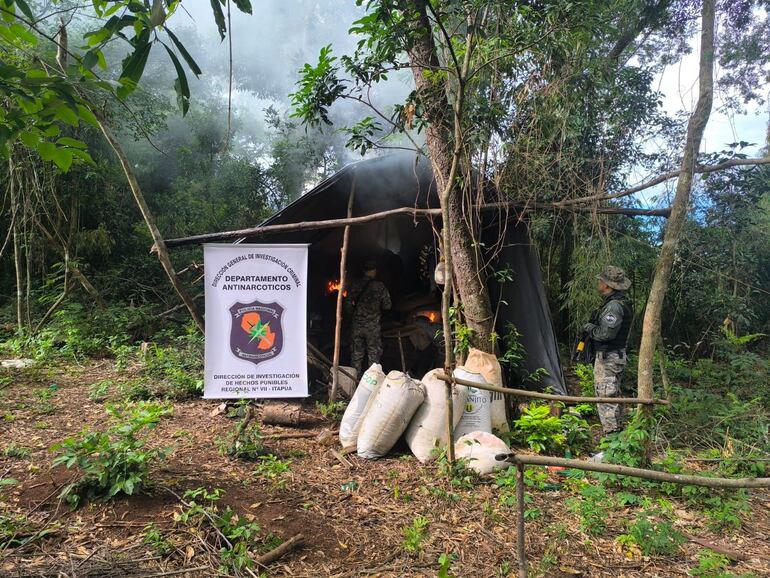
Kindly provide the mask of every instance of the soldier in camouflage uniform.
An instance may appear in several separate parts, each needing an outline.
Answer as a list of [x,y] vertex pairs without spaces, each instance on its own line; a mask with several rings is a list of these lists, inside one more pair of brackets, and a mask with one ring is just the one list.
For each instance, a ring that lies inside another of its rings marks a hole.
[[[632,305],[625,292],[632,284],[620,267],[608,266],[598,277],[597,288],[604,298],[602,305],[583,329],[592,341],[596,355],[594,366],[594,383],[597,397],[620,397],[622,379],[627,361],[626,352],[626,345],[633,313]],[[623,426],[624,413],[621,404],[598,404],[597,408],[604,435],[620,431]]]
[[376,279],[377,271],[377,263],[373,261],[367,261],[364,265],[364,277],[354,282],[348,294],[348,311],[352,312],[351,333],[351,366],[355,368],[359,376],[362,372],[364,355],[366,351],[369,365],[379,363],[383,350],[381,332],[381,312],[391,310],[391,300],[388,290],[382,282]]

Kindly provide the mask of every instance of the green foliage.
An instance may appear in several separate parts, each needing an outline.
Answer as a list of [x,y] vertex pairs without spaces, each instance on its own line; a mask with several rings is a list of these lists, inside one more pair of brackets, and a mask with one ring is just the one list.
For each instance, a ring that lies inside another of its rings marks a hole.
[[4,551],[9,548],[15,548],[24,546],[36,540],[57,532],[59,528],[56,523],[41,529],[35,528],[29,521],[26,516],[9,513],[4,513],[0,515],[0,550]]
[[632,544],[638,546],[644,556],[661,555],[670,556],[676,554],[680,547],[687,539],[683,534],[675,530],[671,522],[665,519],[666,515],[661,509],[649,509],[638,513],[634,521],[628,524],[626,534],[621,535],[617,538],[618,542],[625,545]]
[[689,569],[689,575],[698,578],[755,578],[754,573],[746,573],[738,575],[728,571],[731,564],[730,559],[723,555],[708,549],[704,549],[699,554],[698,567]]
[[272,454],[258,456],[259,462],[255,469],[256,475],[271,482],[273,486],[279,489],[283,489],[287,483],[287,475],[291,470],[290,466],[291,462],[288,460],[282,460]]
[[582,397],[595,397],[596,395],[594,384],[593,366],[588,364],[578,363],[573,366],[573,370],[578,378],[578,382]]
[[513,437],[522,440],[533,450],[538,453],[547,452],[552,453],[568,448],[577,453],[584,449],[590,440],[590,426],[583,416],[592,410],[591,406],[584,404],[569,409],[560,416],[551,415],[551,409],[549,405],[533,403],[523,410],[521,417],[513,422]]
[[[244,517],[240,516],[229,506],[221,508],[217,503],[225,492],[219,489],[208,490],[204,487],[185,492],[182,499],[187,502],[181,512],[175,515],[176,521],[189,526],[214,530],[205,536],[220,552],[220,572],[226,574],[234,573],[238,574],[245,569],[251,569],[256,565],[250,553],[261,545],[260,535],[261,527],[256,523],[250,522]],[[223,535],[227,542],[220,540]]]
[[438,578],[457,578],[450,573],[452,564],[457,560],[457,554],[453,553],[448,554],[443,552],[438,559],[439,567],[437,575]]
[[404,538],[402,542],[402,548],[408,553],[414,554],[421,551],[424,540],[427,538],[427,530],[429,523],[426,517],[419,516],[414,518],[411,525],[402,528],[402,534]]
[[104,432],[90,432],[84,429],[79,437],[67,438],[53,447],[60,454],[53,460],[53,465],[64,465],[69,469],[75,467],[81,472],[79,479],[65,486],[60,495],[74,508],[81,504],[83,500],[99,497],[111,498],[120,493],[131,495],[141,490],[146,483],[150,465],[155,461],[166,457],[170,449],[146,449],[146,430],[155,428],[161,419],[172,412],[171,407],[148,403],[139,403],[125,407],[112,406],[106,411],[117,421]]
[[155,395],[175,400],[184,400],[197,397],[203,392],[203,381],[201,375],[203,362],[202,358],[203,338],[199,333],[195,332],[174,338],[172,345],[164,346],[153,344],[148,348],[142,359],[146,374],[151,378],[161,381]]
[[22,459],[26,458],[30,455],[32,450],[30,448],[16,444],[15,442],[12,442],[4,448],[3,453],[5,457]]
[[174,549],[173,544],[165,537],[163,533],[157,525],[152,523],[144,527],[144,536],[142,542],[146,545],[156,554],[161,557],[167,557]]
[[567,506],[570,511],[579,515],[581,530],[592,536],[599,536],[605,531],[608,514],[608,510],[611,504],[611,500],[609,495],[602,485],[587,485],[580,492],[580,498],[572,498],[568,500]]
[[335,421],[339,421],[344,413],[345,409],[347,406],[347,402],[343,401],[332,402],[324,403],[326,402],[316,401],[316,407],[324,418]]
[[217,443],[220,454],[244,460],[255,461],[265,454],[267,450],[264,445],[261,430],[258,424],[252,423],[243,428],[240,423],[233,431],[223,438],[218,439]]
[[89,386],[89,400],[97,402],[103,402],[106,398],[111,388],[115,383],[111,380],[101,380],[94,383]]

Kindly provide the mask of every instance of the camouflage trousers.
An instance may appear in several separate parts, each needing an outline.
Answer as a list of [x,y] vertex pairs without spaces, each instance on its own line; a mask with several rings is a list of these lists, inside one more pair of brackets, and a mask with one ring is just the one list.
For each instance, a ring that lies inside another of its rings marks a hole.
[[[594,367],[594,383],[596,395],[600,397],[620,397],[622,380],[627,361],[625,350],[615,352],[597,352]],[[603,434],[607,434],[619,431],[623,428],[624,416],[624,406],[617,404],[598,404],[597,409],[602,426]]]
[[354,322],[351,335],[351,366],[357,370],[359,377],[362,373],[364,356],[366,355],[368,359],[368,367],[375,363],[380,363],[383,349],[379,319],[376,323],[356,323]]

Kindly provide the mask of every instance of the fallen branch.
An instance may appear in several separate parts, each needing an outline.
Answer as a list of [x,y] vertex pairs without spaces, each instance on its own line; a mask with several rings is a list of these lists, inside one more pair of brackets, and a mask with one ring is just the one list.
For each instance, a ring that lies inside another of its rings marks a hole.
[[[271,434],[263,436],[267,439],[277,440],[288,439],[315,438],[319,435],[315,432],[299,432],[297,433]],[[339,430],[329,432],[333,435],[339,434]]]
[[515,396],[558,401],[565,403],[599,403],[622,404],[659,405],[669,405],[668,400],[657,399],[598,397],[565,396],[553,394],[548,394],[523,390],[500,387],[482,383],[478,383],[454,377],[450,377],[443,373],[440,373],[435,376],[439,379],[448,383],[455,383],[466,386]]
[[712,543],[704,539],[696,537],[688,536],[689,541],[690,541],[736,561],[745,561],[749,559],[749,556],[743,553]]
[[303,544],[304,540],[304,536],[300,533],[291,538],[279,546],[256,559],[256,563],[261,566],[265,567],[276,560],[280,558],[297,547]]

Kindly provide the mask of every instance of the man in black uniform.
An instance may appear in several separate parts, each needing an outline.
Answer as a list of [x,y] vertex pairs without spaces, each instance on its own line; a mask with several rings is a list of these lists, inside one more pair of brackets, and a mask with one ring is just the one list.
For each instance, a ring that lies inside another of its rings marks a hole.
[[[596,395],[600,397],[620,397],[622,379],[627,361],[626,348],[634,308],[625,293],[632,283],[621,268],[609,265],[598,277],[597,287],[604,299],[602,305],[593,316],[592,320],[583,327],[584,332],[592,342],[596,356],[594,364],[594,383]],[[598,404],[597,409],[605,436],[623,429],[623,406],[619,404]]]

